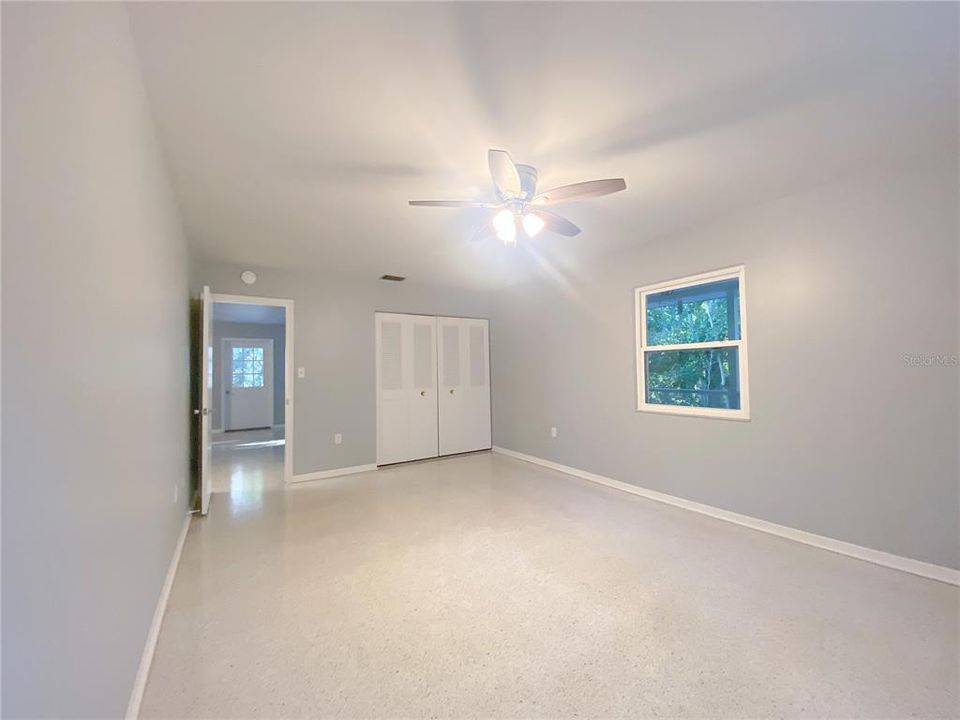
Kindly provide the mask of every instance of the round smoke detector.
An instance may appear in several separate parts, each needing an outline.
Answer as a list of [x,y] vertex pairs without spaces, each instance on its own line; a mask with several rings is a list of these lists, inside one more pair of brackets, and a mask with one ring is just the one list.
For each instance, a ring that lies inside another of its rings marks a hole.
[[245,284],[250,285],[254,284],[257,279],[257,275],[253,271],[248,270],[241,272],[241,279]]

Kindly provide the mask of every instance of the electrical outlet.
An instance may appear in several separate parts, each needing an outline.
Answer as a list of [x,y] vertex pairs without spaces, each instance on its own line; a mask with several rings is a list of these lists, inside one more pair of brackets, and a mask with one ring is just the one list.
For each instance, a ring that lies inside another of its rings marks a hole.
[[552,438],[556,438],[558,436],[558,432],[556,427],[551,427],[550,432]]
[[337,432],[334,436],[334,440],[335,444],[340,445],[342,442],[342,434]]
[[300,367],[298,368],[297,369],[297,376],[300,380],[301,379],[305,378],[305,369],[304,367]]

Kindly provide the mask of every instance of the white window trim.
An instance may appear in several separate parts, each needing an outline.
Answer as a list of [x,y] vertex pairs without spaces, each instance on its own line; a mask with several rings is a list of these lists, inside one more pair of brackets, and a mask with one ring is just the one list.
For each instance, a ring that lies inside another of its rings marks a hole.
[[[723,269],[635,288],[635,309],[637,392],[637,411],[745,421],[750,421],[747,332],[745,268],[743,264]],[[718,347],[737,347],[741,407],[737,409],[707,408],[665,405],[646,402],[645,388],[645,351],[656,350],[691,350]],[[739,282],[739,302],[741,333],[740,340],[733,340],[713,342],[646,346],[646,298],[648,294],[687,287],[736,277]]]

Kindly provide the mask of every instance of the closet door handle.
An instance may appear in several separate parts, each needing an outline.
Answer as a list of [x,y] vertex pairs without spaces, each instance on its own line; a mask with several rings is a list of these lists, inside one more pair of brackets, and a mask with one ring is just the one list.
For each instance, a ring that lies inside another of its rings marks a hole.
[[451,395],[454,395],[455,391],[452,387],[449,391],[450,396]]
[[426,396],[426,392],[425,390],[421,390],[420,393],[421,396],[424,397]]

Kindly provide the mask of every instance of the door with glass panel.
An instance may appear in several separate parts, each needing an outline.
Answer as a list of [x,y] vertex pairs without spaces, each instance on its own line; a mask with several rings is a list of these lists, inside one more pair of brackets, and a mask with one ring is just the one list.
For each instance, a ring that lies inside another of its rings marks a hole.
[[224,381],[224,395],[222,404],[225,430],[236,430],[271,427],[274,423],[273,384],[273,339],[223,339]]
[[428,316],[388,313],[376,313],[377,441],[377,464],[382,465],[438,456],[438,438],[436,317]]

